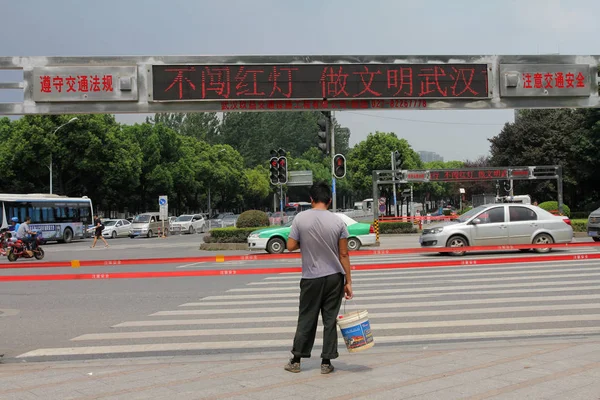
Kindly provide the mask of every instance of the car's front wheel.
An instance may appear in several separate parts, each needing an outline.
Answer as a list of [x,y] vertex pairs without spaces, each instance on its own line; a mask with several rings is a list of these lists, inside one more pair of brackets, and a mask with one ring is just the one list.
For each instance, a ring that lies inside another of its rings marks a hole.
[[[448,239],[448,240],[446,244],[446,247],[467,247],[468,243],[466,239],[462,236],[453,236]],[[462,256],[467,252],[463,251],[453,251],[455,252],[450,252],[451,255],[458,256]]]
[[596,242],[600,242],[600,237],[593,237],[593,240]]
[[268,253],[275,254],[279,254],[284,252],[285,248],[285,242],[280,238],[273,238],[267,243],[267,247],[266,249]]
[[111,238],[114,239],[118,238],[117,237],[117,232],[115,231],[114,230],[111,234]]

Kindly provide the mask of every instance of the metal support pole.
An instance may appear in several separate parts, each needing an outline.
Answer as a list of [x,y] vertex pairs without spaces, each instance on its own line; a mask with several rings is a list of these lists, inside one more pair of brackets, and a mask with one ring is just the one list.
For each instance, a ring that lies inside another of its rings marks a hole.
[[209,181],[208,194],[208,215],[210,219],[212,217],[211,206],[211,185]]
[[49,172],[50,176],[50,184],[49,193],[52,194],[53,194],[53,164],[52,153],[50,156]]
[[561,166],[557,166],[556,174],[557,176],[557,194],[558,210],[560,214],[563,214],[563,183],[562,168]]
[[410,192],[410,216],[413,217],[414,215],[414,210],[413,193],[413,186],[411,183]]
[[283,186],[284,185],[280,184],[280,209],[282,216],[282,222],[283,220],[283,202],[284,204],[283,197]]
[[[52,153],[50,153],[50,163],[49,167],[50,175],[50,184],[49,193],[52,194],[53,192],[53,162]],[[54,130],[52,135],[54,139],[56,138],[56,134],[58,130],[59,130],[63,127],[78,119],[79,118],[76,117],[72,118],[67,122],[61,125]]]
[[373,217],[374,221],[378,220],[379,214],[379,201],[378,180],[378,175],[376,171],[373,171],[372,175],[373,183],[373,204],[372,202]]
[[336,180],[334,176],[334,169],[335,167],[333,162],[333,158],[335,155],[335,138],[334,115],[334,111],[332,111],[330,120],[328,125],[330,130],[331,140],[330,142],[331,146],[331,167],[332,169],[331,173],[332,177],[332,208],[335,213],[337,209],[336,188]]
[[395,172],[396,168],[395,167],[395,162],[394,153],[392,150],[391,155],[391,160],[392,170],[394,171],[393,180],[394,180],[393,187],[393,200],[394,214],[392,214],[396,217],[398,216],[397,197],[396,191],[397,192],[395,180],[396,180]]

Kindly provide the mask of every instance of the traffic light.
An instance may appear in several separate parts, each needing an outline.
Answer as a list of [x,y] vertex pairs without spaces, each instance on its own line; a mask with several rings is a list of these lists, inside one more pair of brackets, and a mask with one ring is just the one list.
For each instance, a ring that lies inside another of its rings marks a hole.
[[281,184],[286,184],[288,179],[287,176],[287,158],[285,157],[279,157],[278,162],[278,183]]
[[330,143],[329,126],[331,119],[331,112],[327,111],[322,111],[323,117],[318,120],[317,123],[319,129],[318,134],[318,147],[325,155],[329,155],[330,151]]
[[276,185],[279,183],[279,167],[278,158],[276,157],[271,157],[270,160],[270,180],[271,184]]
[[334,176],[339,179],[344,178],[346,174],[346,160],[343,154],[336,154],[333,159],[334,169],[333,167],[334,172]]
[[394,170],[398,170],[402,169],[403,160],[399,151],[394,151],[394,163],[393,168]]

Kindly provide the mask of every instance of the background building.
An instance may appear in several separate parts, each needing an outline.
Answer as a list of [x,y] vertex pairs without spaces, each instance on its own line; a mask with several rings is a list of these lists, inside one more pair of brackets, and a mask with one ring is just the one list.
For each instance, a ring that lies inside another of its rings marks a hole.
[[420,157],[423,162],[441,161],[443,162],[444,161],[443,157],[438,154],[434,152],[428,151],[420,151],[418,152]]

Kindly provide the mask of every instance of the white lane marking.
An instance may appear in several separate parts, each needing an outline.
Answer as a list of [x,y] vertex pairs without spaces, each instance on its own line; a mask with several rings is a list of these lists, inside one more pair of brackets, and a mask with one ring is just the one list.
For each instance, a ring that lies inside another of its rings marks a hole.
[[[538,303],[554,301],[563,301],[596,300],[600,299],[600,295],[573,295],[569,296],[555,296],[533,297],[499,298],[484,299],[462,300],[433,301],[419,302],[386,303],[374,304],[369,304],[369,310],[380,309],[401,309],[411,307],[429,307],[454,306],[476,304],[520,303],[518,302]],[[242,315],[246,314],[287,312],[297,314],[299,308],[295,307],[271,307],[269,308],[258,308],[224,309],[190,310],[160,311],[149,315],[152,316],[196,315],[232,314]]]
[[[175,267],[178,269],[183,268],[189,268],[198,265],[203,264],[207,264],[204,262],[195,262],[197,263],[187,264]],[[203,265],[201,266],[205,266],[207,265]]]
[[[576,315],[529,317],[517,317],[439,321],[430,321],[387,323],[379,323],[371,322],[371,327],[374,332],[386,330],[431,328],[466,327],[502,325],[544,323],[553,322],[577,322],[600,321],[600,315],[596,314],[582,315]],[[216,337],[221,335],[277,334],[288,333],[293,334],[296,330],[296,326],[260,327],[228,328],[185,330],[129,332],[120,332],[89,334],[85,334],[71,339],[73,341],[106,340],[139,339],[183,337],[196,337],[207,336]],[[322,333],[322,326],[318,326],[318,331]]]
[[[492,266],[479,263],[478,266],[472,266],[430,267],[424,268],[418,267],[395,270],[352,270],[352,276],[363,276],[421,275],[420,276],[443,274],[438,276],[467,273],[486,272],[493,273],[497,272],[520,271],[543,272],[558,267],[564,267],[573,266],[587,271],[588,265],[600,265],[600,260],[573,260],[567,262],[537,263],[526,266],[518,265],[513,266],[503,265],[499,266],[497,265]],[[289,281],[300,280],[301,273],[282,273],[275,276],[265,277],[264,279],[270,281]]]
[[[512,287],[528,287],[525,289],[507,289],[464,291],[451,291],[445,292],[442,290],[423,291],[423,293],[412,294],[408,295],[398,294],[387,295],[381,296],[380,293],[396,293],[399,291],[380,290],[358,291],[354,292],[355,296],[365,301],[374,300],[392,300],[422,298],[437,298],[444,296],[485,294],[511,294],[532,293],[555,292],[590,290],[596,291],[600,290],[600,285],[584,286],[579,286],[567,288],[557,287],[559,288],[552,287],[540,289],[531,289],[530,286],[538,286],[535,284],[527,285],[525,284]],[[182,304],[178,307],[226,306],[237,305],[269,305],[273,304],[274,300],[242,300],[238,301],[208,302],[194,302]],[[298,304],[299,291],[294,298],[278,298],[277,304]],[[362,296],[366,294],[374,294],[374,296]],[[560,287],[560,282],[555,285]],[[509,284],[503,287],[511,287]],[[269,295],[262,296],[267,298]]]
[[[150,352],[183,351],[224,349],[253,349],[283,347],[291,347],[291,339],[279,340],[265,340],[244,341],[238,340],[219,342],[201,342],[127,345],[54,348],[42,348],[19,355],[15,358],[24,358],[58,356],[67,356]],[[490,338],[498,338],[502,339],[515,337],[584,334],[600,334],[600,327],[584,327],[578,328],[536,329],[499,331],[431,334],[415,335],[385,336],[378,337],[375,332],[374,343],[403,343],[417,341],[442,340],[460,340]],[[322,346],[322,339],[316,339],[315,344]],[[344,346],[343,338],[339,337],[339,346]]]
[[[509,307],[485,308],[462,309],[450,310],[418,311],[379,313],[369,313],[369,318],[373,320],[380,318],[394,318],[417,317],[440,316],[458,315],[493,314],[515,312],[529,312],[573,310],[596,309],[600,309],[600,304],[594,304],[585,303],[578,304],[531,306],[527,305],[523,306]],[[200,325],[221,324],[235,324],[256,323],[258,318],[246,317],[227,317],[224,318],[186,319],[178,320],[159,320],[131,321],[125,322],[112,326],[112,328],[131,327],[147,327],[170,326]],[[297,322],[297,316],[284,316],[268,317],[262,316],[259,321],[260,323],[273,322]]]
[[[486,276],[490,275],[494,276],[515,275],[531,275],[533,276],[540,275],[545,278],[547,276],[540,274],[553,273],[586,271],[584,272],[596,271],[600,271],[600,264],[597,266],[591,266],[572,268],[547,268],[532,270],[529,268],[524,268],[520,270],[503,271],[503,270],[490,270],[479,272],[466,273],[454,272],[434,274],[426,274],[420,275],[397,272],[396,271],[387,273],[377,272],[370,274],[356,275],[353,270],[353,277],[361,282],[368,281],[391,280],[398,280],[402,279],[406,280],[429,279],[442,279],[455,278],[462,281],[461,277],[480,276]],[[290,277],[284,280],[267,280],[271,278],[266,278],[262,281],[248,283],[249,286],[265,286],[299,282],[300,276],[296,277]]]
[[[361,291],[363,293],[394,293],[399,291],[408,292],[424,292],[429,291],[434,292],[452,290],[479,289],[503,287],[524,287],[547,286],[559,286],[569,284],[600,282],[598,279],[589,279],[569,281],[563,281],[539,282],[531,283],[531,279],[520,279],[523,280],[528,280],[528,282],[521,283],[505,284],[501,283],[497,284],[475,285],[446,286],[432,287],[413,287],[417,284],[413,282],[405,283],[393,283],[385,282],[381,283],[357,284],[352,283],[353,289],[367,288],[386,287],[398,287],[394,289],[371,290]],[[283,292],[294,293],[299,292],[298,286],[291,286],[289,287],[282,287],[248,288],[231,289],[226,292],[228,293],[268,292],[262,297],[269,297],[269,292]],[[420,284],[428,284],[441,283],[443,282],[424,282]],[[503,278],[491,281],[514,280]],[[596,276],[599,274],[589,274],[589,276]],[[555,276],[556,279],[562,276]]]

